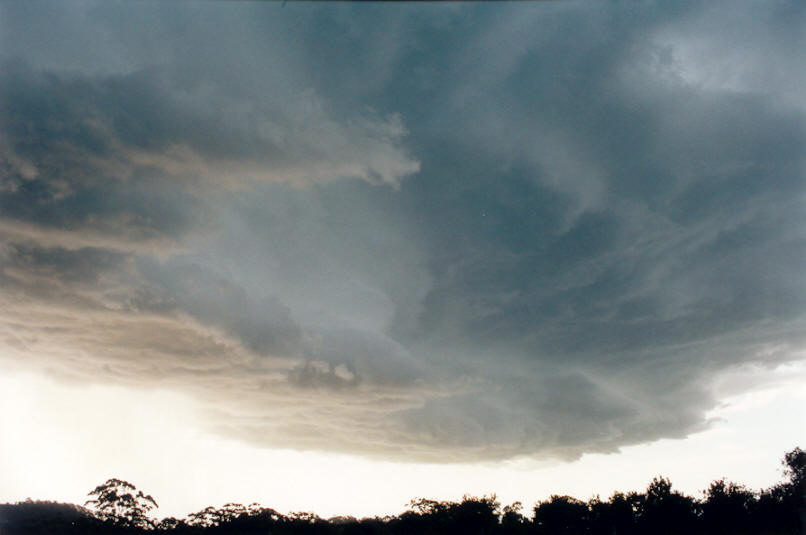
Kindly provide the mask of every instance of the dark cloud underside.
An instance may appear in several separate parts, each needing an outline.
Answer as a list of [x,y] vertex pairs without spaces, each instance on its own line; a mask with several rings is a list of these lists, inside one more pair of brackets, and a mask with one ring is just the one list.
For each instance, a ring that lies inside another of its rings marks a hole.
[[197,5],[7,4],[2,7],[0,98],[0,270],[2,339],[10,359],[82,380],[165,386],[187,391],[210,404],[210,428],[263,445],[335,450],[400,459],[451,460],[500,459],[522,454],[572,457],[666,437],[681,437],[707,427],[706,413],[719,402],[711,388],[719,375],[744,365],[773,366],[802,357],[806,324],[806,228],[804,184],[806,103],[795,88],[802,84],[804,10],[787,4],[591,6],[577,4],[345,5],[201,4]]

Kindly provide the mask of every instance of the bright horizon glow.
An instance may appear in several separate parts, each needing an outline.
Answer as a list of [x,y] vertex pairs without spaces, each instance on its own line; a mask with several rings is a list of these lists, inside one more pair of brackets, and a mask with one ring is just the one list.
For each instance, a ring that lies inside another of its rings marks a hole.
[[0,437],[0,502],[22,501],[28,497],[82,504],[91,488],[111,477],[123,478],[155,497],[160,506],[154,515],[182,517],[211,505],[258,502],[281,512],[312,511],[323,517],[346,515],[359,517],[401,514],[410,499],[420,497],[459,501],[465,493],[478,496],[495,493],[503,504],[521,501],[527,514],[535,502],[554,494],[568,494],[584,500],[596,494],[607,497],[614,491],[643,490],[655,475],[668,476],[676,488],[696,497],[715,479],[725,477],[758,491],[781,480],[780,460],[785,452],[805,442],[802,408],[806,399],[803,365],[768,370],[774,386],[726,398],[722,406],[708,415],[719,420],[708,430],[680,440],[667,440],[624,448],[616,455],[591,454],[573,463],[519,459],[496,463],[462,464],[424,464],[374,461],[348,455],[265,449],[213,435],[202,430],[197,416],[200,406],[190,398],[174,393],[95,385],[84,388],[28,372],[5,372],[0,375],[0,398],[3,406],[16,408],[5,416],[4,428],[17,430]]

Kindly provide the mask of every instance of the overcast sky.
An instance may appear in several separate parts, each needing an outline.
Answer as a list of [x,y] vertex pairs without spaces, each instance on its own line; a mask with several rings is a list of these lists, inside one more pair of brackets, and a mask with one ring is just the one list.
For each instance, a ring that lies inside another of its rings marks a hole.
[[[256,454],[297,455],[289,464],[331,459],[388,466],[432,466],[422,474],[444,479],[460,467],[480,473],[504,462],[573,463],[582,457],[710,437],[728,400],[764,391],[803,397],[806,334],[806,10],[799,2],[599,3],[550,2],[405,4],[145,2],[8,2],[0,4],[0,366],[7,387],[3,411],[19,433],[1,444],[3,457],[25,455],[25,443],[45,442],[54,422],[82,416],[71,429],[75,450],[121,426],[112,408],[142,407],[142,418],[125,419],[132,443],[157,443],[166,429],[184,429]],[[804,420],[762,403],[777,457],[804,437]],[[40,475],[26,467],[58,450],[42,445],[1,489],[0,499],[21,499]],[[93,475],[119,466],[100,454],[85,466]],[[228,489],[253,488],[245,468]],[[214,461],[200,453],[181,478]],[[657,473],[674,460],[660,453],[651,458]],[[725,448],[725,434],[697,447]],[[163,466],[146,455],[137,466]]]

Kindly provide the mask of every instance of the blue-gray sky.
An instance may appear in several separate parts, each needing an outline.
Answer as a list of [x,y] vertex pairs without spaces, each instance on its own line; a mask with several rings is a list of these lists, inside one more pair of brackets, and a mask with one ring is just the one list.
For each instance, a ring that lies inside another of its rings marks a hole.
[[689,3],[463,3],[430,4],[166,2],[94,3],[11,2],[0,4],[0,286],[0,339],[5,363],[77,382],[173,390],[210,404],[203,425],[214,433],[262,447],[346,453],[393,461],[465,462],[529,457],[566,459],[695,433],[711,426],[707,414],[722,402],[714,387],[719,378],[750,366],[770,368],[803,360],[806,341],[806,98],[806,9],[798,2],[730,2]]

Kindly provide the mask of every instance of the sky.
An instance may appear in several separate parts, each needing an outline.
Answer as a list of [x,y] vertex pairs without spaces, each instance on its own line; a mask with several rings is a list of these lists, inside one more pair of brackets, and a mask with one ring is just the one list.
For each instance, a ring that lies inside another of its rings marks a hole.
[[232,500],[330,515],[396,514],[414,496],[459,500],[465,492],[531,504],[556,492],[581,497],[642,488],[660,472],[692,495],[722,475],[757,488],[777,482],[782,454],[806,441],[806,143],[806,9],[798,2],[501,2],[478,3],[146,2],[0,2],[0,424],[0,502],[34,498],[79,502],[108,476],[127,479],[162,503],[158,514],[177,516]]

